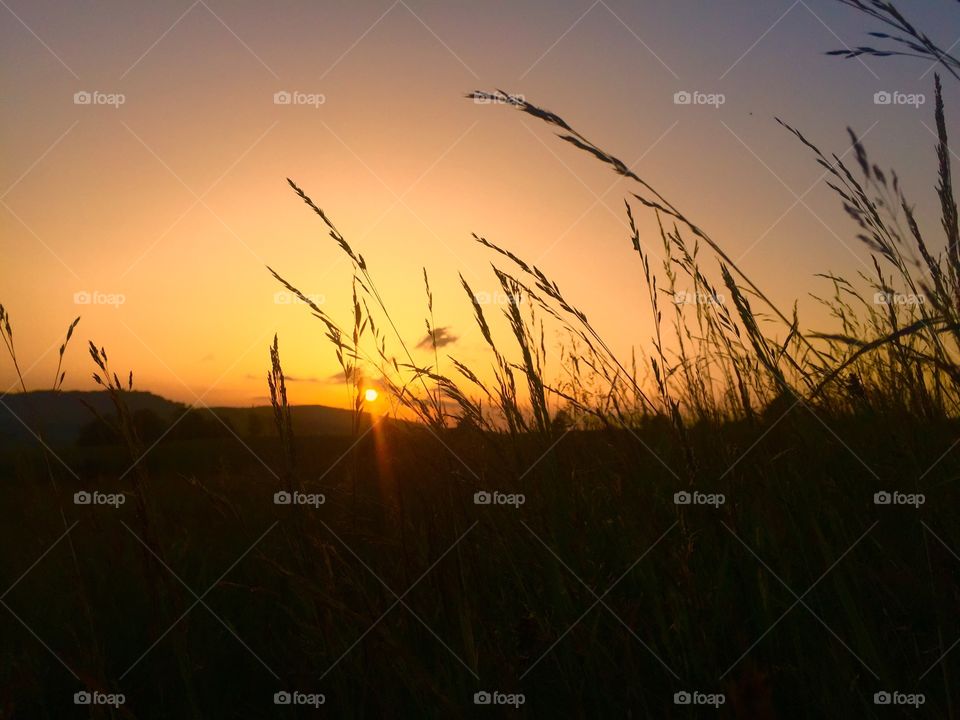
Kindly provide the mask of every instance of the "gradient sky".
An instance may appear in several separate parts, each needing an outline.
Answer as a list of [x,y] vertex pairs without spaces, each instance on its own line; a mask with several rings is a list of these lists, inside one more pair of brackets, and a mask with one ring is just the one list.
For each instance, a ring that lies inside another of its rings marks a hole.
[[[897,169],[930,234],[936,235],[932,71],[924,60],[841,60],[822,53],[866,40],[867,19],[831,0],[570,0],[266,2],[211,0],[158,2],[1,0],[0,17],[2,163],[0,167],[0,300],[12,314],[19,355],[31,390],[50,386],[64,329],[77,313],[83,317],[66,364],[68,388],[93,388],[86,340],[105,346],[121,375],[133,368],[138,386],[187,402],[242,405],[264,402],[268,343],[277,331],[294,402],[344,403],[344,389],[327,381],[338,370],[333,353],[304,306],[276,303],[277,285],[264,267],[269,264],[339,317],[350,318],[349,266],[320,223],[285,185],[289,175],[323,207],[368,264],[410,345],[424,335],[423,266],[434,288],[436,322],[461,338],[443,349],[469,364],[490,365],[456,272],[478,291],[494,290],[490,252],[472,242],[471,231],[509,247],[550,274],[620,352],[646,346],[651,332],[639,261],[631,252],[621,207],[627,183],[557,139],[541,123],[508,108],[476,105],[462,96],[473,89],[505,88],[560,114],[596,143],[622,158],[723,245],[760,286],[787,307],[799,297],[802,321],[830,329],[806,293],[826,291],[813,273],[868,271],[868,256],[807,151],[773,121],[780,116],[830,152],[845,153],[848,124],[863,133],[874,161]],[[947,48],[960,37],[960,13],[955,2],[905,2],[913,18]],[[928,103],[920,109],[874,105],[875,91],[925,93]],[[721,109],[674,105],[677,90],[725,94]],[[121,107],[73,104],[77,91],[124,94]],[[323,94],[319,107],[273,104],[275,91]],[[123,295],[123,305],[76,305],[75,292]],[[640,212],[644,241],[656,254],[659,244],[650,216]],[[9,362],[0,362],[2,392],[16,383]],[[948,112],[958,118],[956,87],[947,82]]]

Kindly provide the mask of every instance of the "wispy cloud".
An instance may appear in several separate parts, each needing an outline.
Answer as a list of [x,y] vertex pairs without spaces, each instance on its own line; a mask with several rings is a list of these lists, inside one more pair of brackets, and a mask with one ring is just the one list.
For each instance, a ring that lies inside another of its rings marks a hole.
[[[295,383],[299,382],[306,383],[315,383],[328,382],[330,379],[323,379],[315,377],[303,377],[293,376],[285,374],[284,377],[286,382],[291,383]],[[264,378],[259,375],[249,373],[246,375],[247,379],[259,380]],[[342,380],[342,373],[340,377]]]
[[448,325],[447,327],[438,327],[434,329],[433,333],[427,333],[419,342],[416,347],[422,349],[440,348],[454,343],[460,338],[452,333],[451,329]]

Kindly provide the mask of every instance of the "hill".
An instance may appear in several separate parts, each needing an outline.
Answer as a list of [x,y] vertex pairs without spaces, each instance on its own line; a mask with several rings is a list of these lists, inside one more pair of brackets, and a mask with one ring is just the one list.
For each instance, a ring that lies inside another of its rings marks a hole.
[[[35,443],[37,435],[42,435],[50,445],[62,447],[76,444],[85,428],[95,419],[90,408],[107,418],[115,416],[113,406],[107,393],[102,391],[38,391],[26,393],[8,394],[0,401],[0,437],[0,448]],[[295,431],[299,436],[321,435],[344,436],[352,433],[352,413],[348,410],[318,405],[291,407]],[[209,408],[240,436],[268,436],[276,434],[271,406],[255,406],[250,408],[219,407]],[[135,414],[150,411],[165,428],[179,419],[191,407],[149,392],[133,391],[125,395],[130,411]],[[191,412],[220,426],[200,407]],[[369,414],[361,420],[364,427],[369,425]]]

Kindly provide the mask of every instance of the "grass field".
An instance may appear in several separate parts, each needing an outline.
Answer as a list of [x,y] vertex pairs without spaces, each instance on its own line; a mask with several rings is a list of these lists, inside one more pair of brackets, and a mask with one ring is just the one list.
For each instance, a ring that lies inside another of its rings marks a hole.
[[[272,694],[283,689],[325,695],[324,712],[336,717],[479,716],[492,709],[472,704],[475,691],[522,693],[529,716],[696,717],[704,711],[674,705],[674,692],[725,693],[724,715],[739,717],[876,716],[873,694],[886,689],[925,693],[924,717],[949,717],[954,657],[936,663],[960,635],[955,607],[960,579],[955,516],[957,461],[950,454],[925,476],[924,469],[956,442],[956,423],[819,417],[802,410],[769,425],[726,424],[691,428],[701,491],[725,496],[721,506],[676,506],[673,493],[690,485],[654,459],[679,467],[684,463],[668,428],[567,432],[543,458],[544,447],[459,431],[396,430],[360,441],[357,465],[345,464],[302,487],[327,499],[319,508],[275,506],[278,481],[237,443],[197,448],[179,444],[154,457],[150,501],[167,567],[145,563],[143,531],[132,502],[119,507],[73,507],[71,493],[92,483],[62,482],[59,498],[45,485],[22,482],[4,484],[3,574],[16,578],[25,556],[40,557],[64,529],[44,509],[59,501],[72,529],[3,600],[93,688],[126,694],[125,709],[137,717],[284,717]],[[70,699],[78,684],[11,615],[5,622],[4,704],[9,717],[79,717]],[[347,443],[321,448],[312,440],[297,448],[303,477],[318,478]],[[926,496],[923,506],[876,506],[873,493],[897,488]],[[475,505],[478,488],[525,496],[522,505]],[[222,460],[220,472],[205,468],[199,481],[189,471],[201,454]],[[273,467],[282,466],[279,448],[264,441],[253,449]],[[42,475],[42,462],[36,457],[17,477]],[[126,487],[106,480],[95,483],[106,494]],[[354,507],[352,471],[363,480]]]
[[[270,349],[271,434],[147,443],[126,403],[135,378],[91,342],[96,381],[113,404],[103,420],[116,432],[114,444],[50,449],[34,442],[0,456],[0,575],[8,579],[0,622],[0,718],[528,717],[953,718],[960,714],[960,526],[957,522],[960,426],[960,224],[954,196],[947,119],[939,76],[935,79],[939,228],[924,227],[894,173],[882,170],[854,134],[848,160],[819,149],[800,132],[785,125],[784,136],[819,163],[853,221],[876,272],[853,279],[825,274],[835,294],[821,299],[836,325],[819,333],[767,297],[762,282],[743,273],[708,232],[620,161],[551,112],[503,91],[471,95],[534,118],[632,183],[625,209],[632,232],[623,249],[647,286],[654,335],[633,358],[619,357],[546,271],[484,237],[506,302],[498,326],[465,279],[462,285],[488,347],[491,372],[445,357],[426,367],[415,362],[377,285],[377,261],[365,258],[306,190],[289,183],[352,264],[354,313],[343,322],[310,300],[282,268],[271,269],[281,287],[300,296],[336,355],[354,397],[351,433],[337,437],[299,434],[287,400],[281,337]],[[953,80],[960,64],[907,24],[890,3],[849,1],[850,5],[896,28]],[[361,378],[376,376],[406,422],[369,423]],[[658,218],[664,263],[655,265],[634,219],[642,212]],[[0,308],[4,341],[19,374],[11,317]],[[428,337],[436,337],[429,277],[423,272]],[[560,332],[569,340],[557,349],[544,340]],[[77,692],[94,694],[95,704],[76,704]],[[73,322],[60,351],[72,353]]]

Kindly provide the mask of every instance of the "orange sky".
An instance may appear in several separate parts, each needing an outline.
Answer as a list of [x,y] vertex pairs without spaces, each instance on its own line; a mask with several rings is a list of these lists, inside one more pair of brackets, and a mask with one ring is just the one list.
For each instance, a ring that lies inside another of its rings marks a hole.
[[[932,74],[923,62],[840,61],[822,52],[862,41],[863,20],[832,3],[678,2],[526,2],[156,3],[92,2],[79,6],[11,0],[0,12],[3,55],[0,300],[12,314],[20,358],[31,390],[50,386],[63,331],[77,313],[83,317],[66,364],[68,388],[92,388],[86,340],[106,346],[118,372],[133,369],[138,386],[185,402],[240,405],[264,402],[269,342],[277,331],[294,401],[344,404],[344,389],[328,381],[338,367],[319,325],[301,305],[283,303],[267,263],[309,294],[324,298],[327,312],[350,322],[349,264],[283,179],[290,176],[321,205],[368,264],[411,347],[424,335],[423,266],[431,273],[437,322],[460,338],[441,351],[482,368],[490,366],[457,276],[459,270],[478,292],[495,291],[491,254],[470,239],[476,231],[544,268],[584,310],[617,352],[647,345],[650,330],[641,270],[623,225],[622,198],[628,186],[590,158],[555,139],[543,124],[503,107],[476,105],[462,96],[472,89],[503,87],[562,115],[588,137],[619,156],[707,230],[783,306],[801,297],[801,317],[825,327],[807,293],[824,291],[814,272],[867,270],[868,257],[810,156],[772,120],[776,114],[838,154],[847,151],[846,125],[860,129],[881,166],[895,166],[924,218],[933,218]],[[880,90],[926,93],[922,108],[876,106],[873,97]],[[674,93],[685,90],[725,94],[719,109],[674,104]],[[122,93],[123,105],[74,104],[75,92]],[[321,105],[275,105],[278,90],[324,97]],[[645,241],[658,250],[651,217],[638,210]],[[8,362],[0,362],[4,392],[16,381]],[[94,304],[76,304],[76,293],[96,293]],[[934,9],[921,19],[941,28]]]

